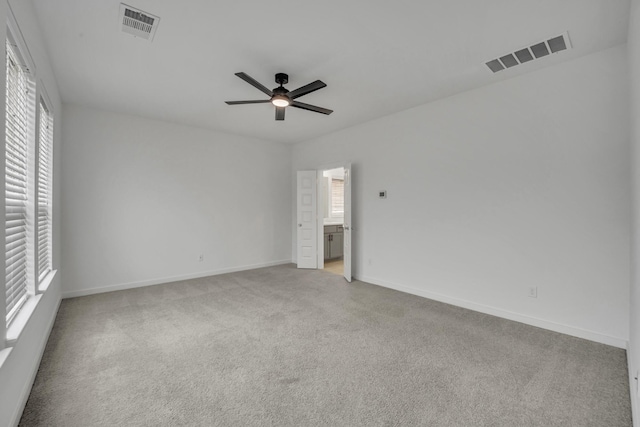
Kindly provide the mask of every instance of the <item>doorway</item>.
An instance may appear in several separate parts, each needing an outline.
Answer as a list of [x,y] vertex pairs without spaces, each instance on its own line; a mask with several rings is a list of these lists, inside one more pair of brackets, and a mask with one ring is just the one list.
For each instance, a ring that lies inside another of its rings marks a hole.
[[345,168],[343,167],[326,170],[323,170],[320,179],[318,203],[318,211],[322,216],[322,239],[319,239],[319,254],[323,254],[323,269],[328,272],[335,274],[344,275],[344,269],[344,187]]
[[309,269],[325,269],[325,259],[327,263],[327,270],[333,273],[341,274],[347,282],[352,282],[352,259],[351,244],[352,240],[351,211],[351,163],[345,163],[315,170],[297,170],[297,267]]

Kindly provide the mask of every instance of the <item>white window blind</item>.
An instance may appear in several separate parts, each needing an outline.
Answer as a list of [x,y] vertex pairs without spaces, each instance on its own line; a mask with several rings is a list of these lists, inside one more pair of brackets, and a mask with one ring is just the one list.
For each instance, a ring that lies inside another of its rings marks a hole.
[[12,45],[7,40],[6,47],[6,128],[5,161],[5,181],[6,185],[5,196],[5,227],[6,249],[5,253],[6,273],[6,321],[8,325],[27,298],[27,175],[28,165],[27,120],[28,84],[27,77]]
[[39,284],[51,270],[51,236],[52,232],[51,211],[52,150],[53,132],[53,121],[52,116],[44,104],[42,99],[39,105],[39,117],[40,121],[39,125],[38,148],[38,181],[37,190],[38,202],[37,225],[37,266],[38,270],[37,275]]
[[336,217],[334,216],[340,217],[344,216],[344,180],[332,178],[331,183],[331,217]]

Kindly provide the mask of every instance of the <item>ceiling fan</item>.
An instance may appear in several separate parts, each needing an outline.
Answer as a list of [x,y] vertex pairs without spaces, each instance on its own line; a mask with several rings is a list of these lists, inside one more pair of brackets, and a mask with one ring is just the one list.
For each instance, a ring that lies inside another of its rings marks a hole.
[[266,94],[271,98],[264,100],[226,101],[226,104],[231,105],[267,103],[271,103],[276,107],[275,116],[275,120],[284,120],[285,116],[285,108],[289,106],[324,114],[329,115],[334,111],[328,109],[296,101],[295,99],[327,86],[324,82],[318,80],[292,91],[288,90],[282,86],[288,83],[288,75],[284,73],[276,73],[275,80],[280,86],[270,90],[244,72],[234,73],[237,76]]

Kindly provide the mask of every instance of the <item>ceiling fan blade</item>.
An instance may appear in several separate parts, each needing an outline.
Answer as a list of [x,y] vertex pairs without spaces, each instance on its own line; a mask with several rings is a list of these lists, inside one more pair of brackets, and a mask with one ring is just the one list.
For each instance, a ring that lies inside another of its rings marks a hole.
[[293,101],[291,105],[293,107],[295,107],[307,110],[324,114],[328,115],[332,113],[334,111],[329,109],[328,109],[296,101]]
[[276,107],[275,120],[284,120],[285,116],[285,107]]
[[231,105],[250,104],[265,103],[269,103],[272,101],[268,100],[245,100],[243,101],[225,101],[226,104]]
[[301,87],[286,94],[292,99],[302,96],[327,86],[325,83],[317,79],[316,81]]
[[236,77],[237,76],[258,89],[268,95],[271,96],[273,95],[273,92],[257,81],[245,73],[243,72],[235,73]]

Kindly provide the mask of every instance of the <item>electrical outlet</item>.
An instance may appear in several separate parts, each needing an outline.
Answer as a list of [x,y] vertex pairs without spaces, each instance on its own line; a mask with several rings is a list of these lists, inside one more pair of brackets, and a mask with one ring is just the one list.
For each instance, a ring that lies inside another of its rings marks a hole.
[[372,259],[370,258],[368,258],[368,265],[371,266],[372,264]]
[[537,287],[529,287],[528,294],[529,297],[533,298],[537,298]]
[[203,254],[199,254],[198,258],[198,262],[203,262],[204,258],[204,255]]

